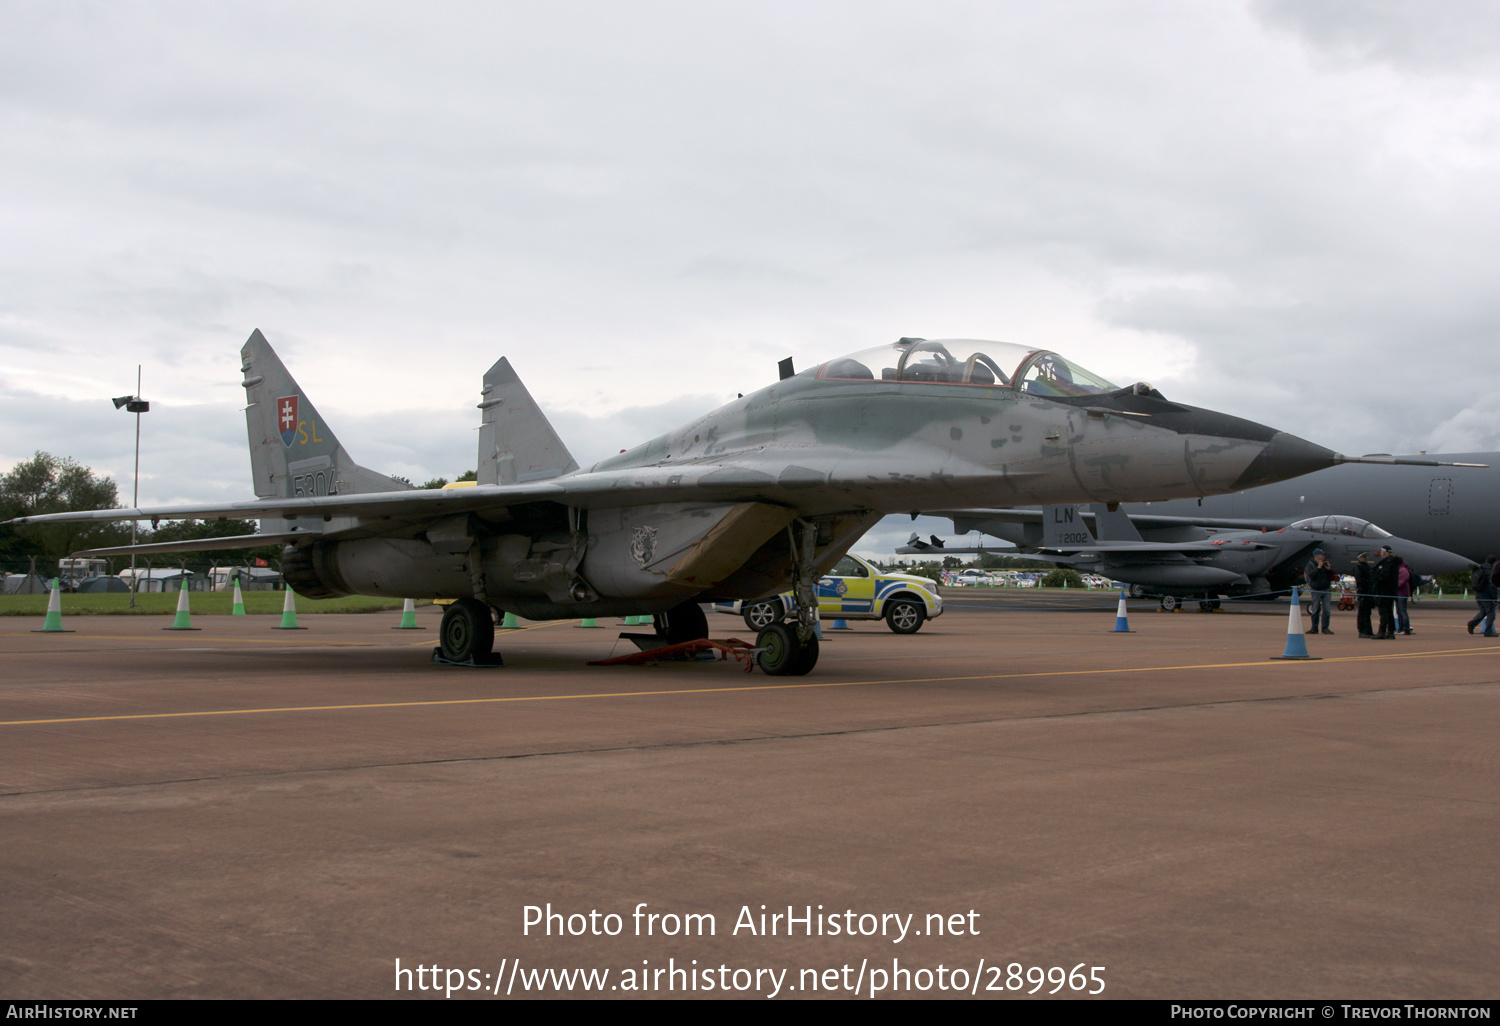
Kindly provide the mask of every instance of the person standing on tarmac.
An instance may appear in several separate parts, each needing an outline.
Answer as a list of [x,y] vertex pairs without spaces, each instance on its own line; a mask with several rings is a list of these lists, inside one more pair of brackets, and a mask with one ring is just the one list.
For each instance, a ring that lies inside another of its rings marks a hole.
[[1471,582],[1479,609],[1479,613],[1467,623],[1468,633],[1473,634],[1475,627],[1482,622],[1484,626],[1484,636],[1493,637],[1500,636],[1495,630],[1496,603],[1497,589],[1494,574],[1497,557],[1489,554],[1484,564],[1476,568]]
[[1334,634],[1329,628],[1331,613],[1330,593],[1336,574],[1323,550],[1317,549],[1304,570],[1304,576],[1309,589],[1310,601],[1308,611],[1313,633]]
[[1398,581],[1396,591],[1396,609],[1397,633],[1408,635],[1413,633],[1410,623],[1408,605],[1410,598],[1422,584],[1421,578],[1412,571],[1410,566],[1398,555],[1395,557],[1398,563]]
[[1382,546],[1378,551],[1379,559],[1372,570],[1373,589],[1379,613],[1379,627],[1375,637],[1382,639],[1395,639],[1395,622],[1394,611],[1400,564],[1389,546]]
[[1375,605],[1373,590],[1372,568],[1366,553],[1360,552],[1354,565],[1354,573],[1358,600],[1357,613],[1357,629],[1359,638],[1374,638],[1375,634],[1371,623],[1371,615]]

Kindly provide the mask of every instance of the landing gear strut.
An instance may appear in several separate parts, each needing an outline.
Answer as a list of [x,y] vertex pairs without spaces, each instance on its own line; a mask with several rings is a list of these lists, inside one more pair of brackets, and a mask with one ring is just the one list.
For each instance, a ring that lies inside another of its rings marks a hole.
[[763,650],[758,658],[759,666],[769,675],[806,675],[818,660],[819,644],[816,632],[818,608],[813,564],[816,546],[816,525],[800,519],[788,527],[794,574],[794,584],[792,594],[794,622],[773,623],[761,630],[757,638],[757,647]]

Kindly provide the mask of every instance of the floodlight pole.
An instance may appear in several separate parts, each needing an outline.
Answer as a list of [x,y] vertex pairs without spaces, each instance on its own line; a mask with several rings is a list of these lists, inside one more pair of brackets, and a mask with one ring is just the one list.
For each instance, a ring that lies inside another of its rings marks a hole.
[[[136,413],[135,461],[132,508],[138,509],[140,428],[141,420],[141,414],[138,409]],[[137,583],[136,570],[136,553],[132,551],[131,558],[132,573],[131,578],[131,591],[129,603],[130,608],[134,609]],[[137,539],[138,521],[132,518],[132,549],[136,546]],[[138,365],[138,377],[136,397],[138,401],[141,394],[141,373],[142,365]]]

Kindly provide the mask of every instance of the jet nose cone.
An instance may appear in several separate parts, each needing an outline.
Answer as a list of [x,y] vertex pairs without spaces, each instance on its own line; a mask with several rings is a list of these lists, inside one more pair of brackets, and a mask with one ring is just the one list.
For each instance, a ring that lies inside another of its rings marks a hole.
[[1455,553],[1430,546],[1409,542],[1402,540],[1399,547],[1392,546],[1418,574],[1449,574],[1466,572],[1472,564],[1467,558]]
[[1336,465],[1337,455],[1333,451],[1285,432],[1276,432],[1266,444],[1263,451],[1250,463],[1230,489],[1236,491],[1288,479]]

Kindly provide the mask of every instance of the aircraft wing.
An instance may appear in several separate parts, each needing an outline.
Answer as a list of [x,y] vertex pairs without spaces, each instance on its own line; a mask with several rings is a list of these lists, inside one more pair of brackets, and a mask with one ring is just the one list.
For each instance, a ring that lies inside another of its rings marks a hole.
[[[584,509],[686,502],[725,503],[760,502],[800,509],[812,486],[819,486],[818,498],[846,509],[868,508],[868,496],[861,491],[869,476],[866,465],[853,462],[826,474],[789,467],[778,476],[754,466],[735,462],[732,454],[722,462],[622,468],[572,474],[524,483],[484,484],[462,489],[412,489],[291,497],[270,497],[213,504],[108,509],[32,515],[8,521],[11,525],[136,520],[221,519],[281,519],[319,530],[318,521],[357,517],[359,523],[352,528],[361,534],[379,533],[381,520],[419,522],[469,512],[493,511],[540,502],[551,502]],[[351,527],[343,523],[330,533],[342,534]]]
[[[1252,530],[1274,530],[1288,525],[1292,518],[1231,518],[1191,517],[1130,513],[1129,520],[1139,529],[1193,526],[1210,528]],[[923,511],[924,515],[948,518],[954,521],[956,530],[963,534],[977,527],[960,525],[977,525],[987,521],[1014,523],[1040,523],[1044,520],[1040,509],[1011,508],[944,510]],[[1077,515],[1086,522],[1093,523],[1094,513],[1080,509]]]
[[1088,545],[1044,546],[1038,551],[1047,552],[1064,552],[1069,554],[1086,555],[1153,553],[1191,553],[1195,552],[1210,553],[1226,550],[1241,550],[1246,548],[1263,549],[1274,547],[1264,543],[1234,540],[1215,542],[1139,542],[1117,541]]
[[265,546],[287,544],[308,536],[310,532],[275,533],[192,539],[155,543],[105,547],[75,551],[72,555],[98,557],[140,555],[202,551],[215,551],[258,548]]

